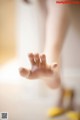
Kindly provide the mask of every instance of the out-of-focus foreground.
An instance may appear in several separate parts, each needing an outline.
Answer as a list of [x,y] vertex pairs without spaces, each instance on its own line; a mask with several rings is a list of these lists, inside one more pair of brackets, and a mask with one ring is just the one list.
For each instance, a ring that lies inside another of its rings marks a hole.
[[[40,12],[41,14],[41,12],[38,5],[36,4],[28,5],[24,2],[21,0],[0,0],[0,112],[8,112],[9,116],[9,120],[47,120],[46,112],[49,106],[55,106],[58,100],[59,94],[59,90],[51,90],[46,87],[43,82],[39,80],[31,81],[24,79],[19,75],[18,68],[22,66],[29,67],[30,67],[30,64],[27,56],[29,52],[42,52],[44,44],[44,40],[43,36],[44,32],[44,24],[43,26],[44,19],[42,19]],[[76,33],[76,32],[71,25],[68,34],[66,38],[66,43],[64,46],[62,53],[63,64],[62,70],[63,74],[62,79],[65,86],[73,88],[77,91],[75,99],[79,105],[80,101],[80,53],[79,55],[80,47],[80,43],[79,38]]]

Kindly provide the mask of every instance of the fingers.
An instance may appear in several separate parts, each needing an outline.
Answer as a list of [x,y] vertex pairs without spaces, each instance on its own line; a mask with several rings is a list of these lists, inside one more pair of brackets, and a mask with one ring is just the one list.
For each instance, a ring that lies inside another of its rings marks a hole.
[[24,77],[28,78],[30,74],[30,70],[24,69],[26,68],[19,68],[19,72],[22,77]]
[[34,79],[35,79],[39,76],[38,75],[36,71],[34,72],[30,70],[24,68],[20,68],[19,71],[19,72],[21,76],[31,80]]
[[32,66],[38,66],[39,68],[40,59],[39,58],[39,54],[35,54],[31,53],[29,55],[29,59],[31,63]]
[[57,68],[58,66],[58,64],[57,63],[53,63],[51,66],[52,71],[53,70]]
[[29,59],[31,63],[32,66],[36,64],[34,58],[34,54],[32,53],[29,54]]
[[40,57],[40,67],[46,67],[46,57],[43,53]]
[[40,55],[38,53],[36,54],[30,53],[29,55],[29,59],[31,63],[32,66],[43,67],[47,66],[46,65],[46,56],[44,54]]
[[37,67],[38,66],[39,68],[40,61],[39,54],[35,54],[34,57],[34,59]]

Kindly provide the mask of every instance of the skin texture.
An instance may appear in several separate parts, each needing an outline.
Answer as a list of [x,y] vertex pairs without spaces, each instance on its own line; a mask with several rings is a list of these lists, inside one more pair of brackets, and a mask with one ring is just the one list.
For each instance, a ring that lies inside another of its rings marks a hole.
[[[55,88],[59,87],[60,83],[60,81],[58,77],[58,73],[56,71],[57,65],[58,67],[57,63],[54,63],[50,65],[48,65],[46,61],[46,57],[43,53],[42,55],[30,53],[29,55],[29,59],[31,63],[31,69],[22,68],[21,67],[19,71],[20,71],[21,76],[22,76],[31,80],[33,80],[39,78],[43,79],[47,85],[51,88]],[[56,80],[54,80],[55,77]],[[51,80],[53,81],[50,81]]]
[[[66,91],[62,85],[61,80],[60,74],[61,66],[61,54],[63,46],[65,42],[65,36],[66,36],[70,21],[69,22],[68,11],[68,7],[66,5],[62,5],[54,4],[55,0],[48,0],[42,1],[44,0],[38,0],[36,5],[37,5],[39,9],[40,17],[44,19],[42,25],[41,20],[39,24],[43,26],[44,25],[44,34],[42,33],[43,29],[41,30],[40,29],[41,38],[45,39],[45,44],[43,52],[45,54],[39,55],[41,54],[36,54],[30,53],[29,55],[29,59],[31,63],[31,69],[23,68],[22,66],[19,71],[21,76],[27,78],[31,80],[34,80],[38,78],[41,78],[49,88],[53,89],[57,89],[57,88],[61,87],[62,94],[60,100],[58,104],[58,107],[62,107],[62,105]],[[70,101],[72,102],[74,97],[73,92],[75,91],[69,90],[71,91],[69,97],[70,95]],[[72,103],[69,107],[70,109],[75,108],[71,106],[73,105]],[[46,7],[46,2],[48,2],[48,4]]]

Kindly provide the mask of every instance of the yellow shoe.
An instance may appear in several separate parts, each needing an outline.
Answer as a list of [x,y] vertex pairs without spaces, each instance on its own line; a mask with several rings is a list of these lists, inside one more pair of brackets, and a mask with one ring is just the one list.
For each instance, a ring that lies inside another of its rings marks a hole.
[[48,113],[48,117],[54,117],[64,113],[64,109],[62,108],[53,108],[49,109]]
[[77,112],[71,111],[67,113],[67,117],[68,117],[72,120],[79,120],[79,113]]

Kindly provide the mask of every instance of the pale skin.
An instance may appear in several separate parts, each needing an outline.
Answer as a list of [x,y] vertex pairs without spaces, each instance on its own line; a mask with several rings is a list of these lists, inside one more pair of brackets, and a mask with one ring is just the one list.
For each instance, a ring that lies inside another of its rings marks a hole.
[[[55,88],[61,87],[60,86],[60,79],[59,75],[60,63],[60,58],[61,52],[63,45],[65,38],[64,40],[67,31],[68,25],[69,23],[67,14],[64,13],[67,13],[67,9],[63,5],[61,6],[58,5],[58,7],[55,3],[54,8],[52,4],[54,4],[53,1],[54,0],[49,1],[51,2],[50,6],[48,6],[47,10],[48,12],[46,20],[45,19],[46,24],[45,33],[46,33],[45,40],[46,38],[44,50],[42,55],[30,53],[29,55],[29,59],[31,63],[31,70],[26,69],[24,68],[20,68],[20,74],[24,77],[31,79],[42,78],[42,77],[46,77],[46,73],[50,72],[49,73],[48,77],[50,77],[50,79],[54,79],[53,78],[52,74],[56,73],[53,71],[56,71],[57,75],[56,74],[56,78],[58,77],[57,81],[56,79],[57,84],[54,84],[53,90]],[[41,13],[43,9],[43,14],[42,12],[43,17],[47,15],[44,14],[46,14],[46,10],[45,5],[43,0],[39,0],[39,4],[38,2],[39,8],[41,8]],[[36,68],[34,71],[34,67],[36,66]],[[30,71],[30,75],[28,77],[28,75]],[[54,19],[54,23],[53,21]],[[56,9],[57,8],[59,9]]]
[[[39,78],[43,79],[47,85],[51,88],[57,88],[60,84],[60,82],[58,78],[60,77],[57,75],[56,74],[56,79],[57,80],[52,80],[53,79],[55,73],[58,73],[56,71],[57,63],[51,64],[53,65],[48,65],[46,61],[46,57],[43,53],[42,55],[30,53],[29,55],[29,59],[31,63],[31,69],[30,70],[25,68],[20,68],[20,72],[21,76],[22,76],[31,80]],[[50,82],[49,83],[50,78],[52,81]]]
[[[40,17],[44,17],[47,16],[44,22],[44,26],[46,21],[45,31],[44,32],[46,33],[44,38],[46,39],[45,41],[45,45],[44,49],[43,54],[38,54],[40,53],[35,54],[31,53],[29,54],[29,58],[31,65],[31,69],[21,67],[19,71],[21,76],[27,78],[31,80],[34,80],[38,78],[41,78],[49,88],[54,89],[61,88],[62,92],[62,97],[61,95],[60,101],[58,105],[58,106],[62,107],[63,98],[64,94],[65,91],[60,79],[61,79],[60,75],[61,59],[61,53],[64,43],[65,38],[69,25],[70,22],[68,16],[68,10],[66,6],[60,5],[55,4],[53,8],[54,0],[49,0],[50,2],[49,7],[48,5],[47,10],[46,12],[45,2],[43,0],[39,0],[38,5],[42,12],[42,16]],[[73,98],[73,96],[71,96],[71,101]]]

